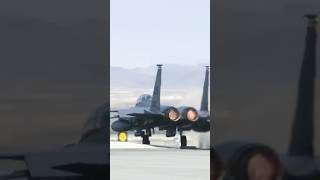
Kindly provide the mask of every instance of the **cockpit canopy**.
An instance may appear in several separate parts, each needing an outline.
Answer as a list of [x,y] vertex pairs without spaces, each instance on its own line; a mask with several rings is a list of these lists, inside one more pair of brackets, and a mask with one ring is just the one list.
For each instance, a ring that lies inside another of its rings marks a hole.
[[151,104],[152,96],[148,94],[144,94],[140,96],[139,96],[136,102],[136,106],[141,107],[149,107]]

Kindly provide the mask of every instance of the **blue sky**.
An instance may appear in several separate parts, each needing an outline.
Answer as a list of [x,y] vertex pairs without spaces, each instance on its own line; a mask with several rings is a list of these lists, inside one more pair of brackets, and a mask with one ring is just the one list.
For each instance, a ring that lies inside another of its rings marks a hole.
[[130,68],[139,67],[152,66],[158,63],[169,64],[184,64],[189,65],[203,63],[208,65],[210,56],[210,0],[111,0],[111,20],[110,24],[111,66],[117,66]]

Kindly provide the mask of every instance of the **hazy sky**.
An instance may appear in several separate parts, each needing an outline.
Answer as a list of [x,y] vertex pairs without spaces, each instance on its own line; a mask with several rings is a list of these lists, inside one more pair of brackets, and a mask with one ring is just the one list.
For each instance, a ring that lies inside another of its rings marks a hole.
[[153,65],[159,63],[192,64],[205,63],[209,63],[210,51],[210,0],[151,0],[111,0],[111,8],[110,39],[111,49],[111,66],[129,67],[129,68]]

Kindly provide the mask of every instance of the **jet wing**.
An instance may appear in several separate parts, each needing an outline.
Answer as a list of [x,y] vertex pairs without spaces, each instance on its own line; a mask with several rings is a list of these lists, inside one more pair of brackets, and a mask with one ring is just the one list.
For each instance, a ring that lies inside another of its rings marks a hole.
[[136,113],[141,114],[145,113],[146,109],[147,108],[136,107],[132,107],[134,108],[125,109],[121,109],[117,110],[117,115],[119,115],[119,117],[130,117],[129,113],[130,114],[132,114]]
[[120,118],[125,118],[136,117],[138,119],[146,119],[163,118],[163,114],[161,113],[156,113],[148,111],[146,108],[136,107],[128,109],[117,110],[118,114],[117,117]]
[[28,171],[26,170],[16,170],[18,171],[14,171],[9,174],[4,175],[0,175],[0,179],[11,179],[24,178],[28,177]]
[[[22,160],[26,163],[27,169],[26,171],[16,171],[6,176],[0,176],[5,179],[14,178],[12,177],[18,176],[27,177],[22,175],[27,175],[33,178],[43,178],[52,177],[50,178],[79,177],[85,176],[92,177],[96,177],[98,172],[100,175],[106,172],[101,170],[102,168],[107,166],[109,161],[108,156],[106,145],[101,144],[80,144],[65,148],[59,151],[51,152],[32,153],[28,153],[24,155],[6,155],[0,156],[0,159]],[[84,167],[87,167],[86,171],[84,171]]]
[[161,114],[157,114],[145,113],[132,113],[128,114],[128,115],[136,117],[138,119],[159,119],[165,117]]
[[[36,153],[28,154],[25,160],[30,172],[31,177],[63,177],[78,176],[82,176],[77,172],[81,172],[82,168],[76,171],[69,172],[65,170],[60,171],[58,167],[62,167],[66,165],[75,164],[79,163],[82,164],[89,164],[99,166],[106,166],[109,161],[107,154],[107,150],[105,145],[89,144],[83,145],[77,145],[72,147],[66,148],[61,151],[56,152],[40,153]],[[83,166],[77,166],[80,168]]]
[[[9,179],[24,178],[28,177],[28,171],[26,170],[15,170],[8,174],[2,174],[0,175],[0,179]],[[3,160],[13,160],[24,161],[25,159],[25,155],[21,154],[0,154],[0,161]]]
[[106,164],[98,164],[80,163],[73,163],[68,165],[56,166],[52,168],[76,173],[83,175],[81,176],[88,176],[93,175],[97,177],[107,177],[107,175],[109,170],[109,166]]
[[3,154],[1,155],[0,153],[0,160],[22,160],[20,161],[24,160],[25,156],[26,155],[20,154]]

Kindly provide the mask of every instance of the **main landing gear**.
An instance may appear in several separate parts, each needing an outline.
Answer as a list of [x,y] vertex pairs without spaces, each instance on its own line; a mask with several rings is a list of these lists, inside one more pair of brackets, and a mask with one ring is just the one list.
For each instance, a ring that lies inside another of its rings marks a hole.
[[149,137],[151,137],[151,129],[146,129],[146,130],[145,132],[141,130],[135,132],[135,136],[141,136],[142,138],[142,144],[146,144],[148,145],[150,144],[150,140]]
[[184,134],[183,136],[183,131],[182,130],[178,131],[180,132],[180,148],[184,148],[187,147],[187,138]]
[[196,146],[188,146],[187,139],[187,138],[184,134],[183,136],[183,131],[181,130],[179,130],[180,136],[180,149],[196,149]]
[[143,136],[142,137],[142,144],[146,144],[149,145],[150,143],[150,141],[149,136],[145,135]]

